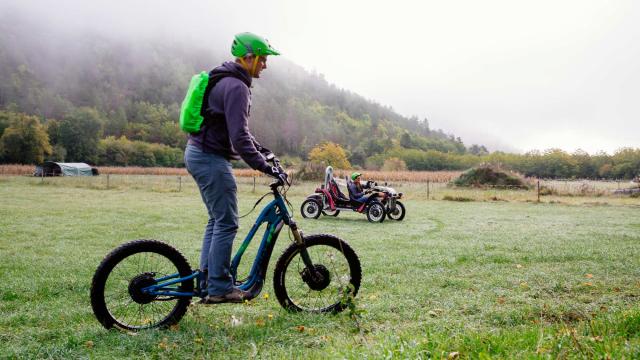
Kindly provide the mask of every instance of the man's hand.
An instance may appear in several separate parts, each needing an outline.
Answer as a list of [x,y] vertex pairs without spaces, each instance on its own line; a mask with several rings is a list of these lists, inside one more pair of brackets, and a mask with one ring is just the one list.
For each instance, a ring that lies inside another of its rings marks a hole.
[[290,184],[287,173],[285,172],[281,172],[278,176],[279,182],[282,184],[280,185],[285,185],[285,184],[290,186]]
[[280,185],[290,185],[290,184],[287,173],[281,167],[277,166],[278,167],[274,166],[272,168],[272,176],[274,176],[279,181]]

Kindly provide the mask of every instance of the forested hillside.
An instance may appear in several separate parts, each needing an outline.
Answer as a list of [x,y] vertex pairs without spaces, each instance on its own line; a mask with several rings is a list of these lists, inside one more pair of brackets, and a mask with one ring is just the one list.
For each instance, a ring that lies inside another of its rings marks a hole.
[[[212,68],[229,59],[228,49],[200,43],[114,38],[99,33],[55,28],[23,16],[6,13],[0,15],[0,163],[38,163],[44,160],[89,162],[96,165],[181,167],[186,135],[178,128],[179,108],[191,75]],[[486,162],[499,164],[528,175],[544,177],[632,178],[640,174],[640,149],[621,149],[612,155],[601,153],[591,155],[581,151],[572,154],[556,149],[519,154],[491,153],[482,145],[465,146],[460,138],[430,128],[426,119],[406,118],[386,107],[328,83],[321,74],[311,73],[281,57],[269,59],[269,66],[260,79],[254,82],[251,127],[259,141],[282,157],[289,166],[313,157],[331,163],[335,153],[345,166],[389,170],[460,170]]]
[[[58,31],[19,17],[4,16],[0,22],[0,109],[5,110],[0,117],[0,130],[9,127],[12,118],[25,118],[24,114],[36,116],[48,136],[50,151],[44,146],[43,156],[48,159],[89,162],[108,165],[181,166],[181,154],[186,138],[177,125],[179,106],[190,78],[196,72],[211,69],[230,57],[226,49],[206,49],[205,44],[184,44],[134,40],[112,39],[96,33],[78,33]],[[262,78],[254,82],[251,127],[257,138],[276,153],[304,159],[313,147],[325,141],[335,142],[345,148],[351,165],[364,166],[368,157],[382,154],[394,147],[402,146],[462,154],[467,151],[460,138],[429,129],[428,122],[401,116],[391,109],[329,84],[320,74],[312,74],[285,59],[279,58],[271,61]],[[3,162],[32,162],[40,159],[16,157],[5,152]]]

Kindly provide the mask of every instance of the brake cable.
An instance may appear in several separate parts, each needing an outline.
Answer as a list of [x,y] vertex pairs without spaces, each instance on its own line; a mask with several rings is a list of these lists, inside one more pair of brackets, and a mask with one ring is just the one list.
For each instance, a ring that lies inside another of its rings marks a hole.
[[[289,190],[291,186],[291,185],[285,188],[284,184],[283,186],[283,191],[281,194],[284,200],[290,211],[290,214],[293,214],[293,206],[289,200],[288,199],[286,195]],[[288,227],[287,235],[288,235],[289,240],[293,242],[295,240],[293,239],[292,238],[292,231],[290,227]]]
[[249,212],[244,215],[240,216],[239,219],[243,218],[247,216],[253,212],[256,208],[259,203],[268,195],[272,194],[272,192],[267,192],[267,193],[260,197],[256,202],[253,207]]
[[[259,203],[267,196],[273,193],[271,192],[267,192],[258,199],[250,211],[243,215],[239,217],[239,219],[247,216],[251,214],[256,208]],[[283,185],[283,193],[281,193],[285,201],[289,206],[290,210],[293,211],[293,209],[292,205],[286,197],[286,194],[290,187],[290,185],[286,189]]]

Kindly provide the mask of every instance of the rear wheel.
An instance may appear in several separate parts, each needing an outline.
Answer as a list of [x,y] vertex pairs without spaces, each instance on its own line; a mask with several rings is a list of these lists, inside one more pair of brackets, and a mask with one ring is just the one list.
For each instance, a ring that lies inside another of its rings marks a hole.
[[374,200],[368,205],[367,210],[367,217],[368,221],[373,222],[377,222],[382,223],[386,216],[386,211],[384,206],[379,200]]
[[[360,262],[355,252],[347,243],[332,235],[319,235],[305,236],[303,245],[293,244],[288,247],[278,260],[274,272],[274,291],[279,302],[285,309],[292,311],[303,311],[320,313],[329,312],[340,312],[348,306],[350,299],[356,296],[361,282],[361,271]],[[301,249],[306,249],[313,264],[313,269],[308,269],[305,265],[301,255]]]
[[[91,292],[91,304],[95,315],[99,322],[107,329],[114,327],[135,331],[148,328],[165,327],[178,323],[185,313],[191,299],[187,297],[174,297],[153,295],[141,290],[157,283],[157,279],[178,273],[182,277],[190,275],[192,271],[187,261],[179,251],[165,243],[153,240],[136,240],[122,245],[107,255],[98,267],[92,281]],[[193,279],[174,285],[181,292],[193,292]]]
[[387,209],[387,215],[390,219],[394,220],[399,221],[403,220],[405,216],[405,208],[403,204],[399,201],[396,201],[396,207],[394,211],[391,211],[391,209]]
[[304,218],[311,218],[316,219],[320,216],[321,212],[321,207],[317,200],[311,199],[306,199],[302,204],[300,209],[301,213]]

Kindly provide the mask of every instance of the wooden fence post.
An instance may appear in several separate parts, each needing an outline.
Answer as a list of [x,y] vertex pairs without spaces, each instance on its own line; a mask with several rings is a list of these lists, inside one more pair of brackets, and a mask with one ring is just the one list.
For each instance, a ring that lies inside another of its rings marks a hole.
[[539,204],[540,200],[540,182],[538,178],[537,183],[537,201]]
[[253,188],[252,192],[255,192],[256,184],[256,177],[254,174],[253,179]]
[[429,200],[430,194],[430,180],[427,180],[427,200]]
[[181,180],[181,176],[178,176],[179,187],[178,191],[181,192],[181,186],[182,182]]
[[107,183],[106,188],[109,189],[110,185],[110,174],[107,174]]

